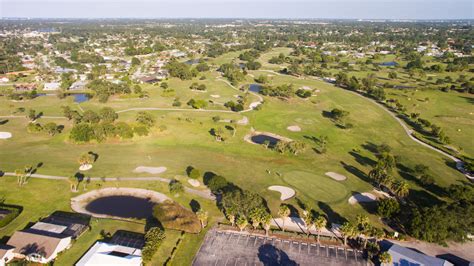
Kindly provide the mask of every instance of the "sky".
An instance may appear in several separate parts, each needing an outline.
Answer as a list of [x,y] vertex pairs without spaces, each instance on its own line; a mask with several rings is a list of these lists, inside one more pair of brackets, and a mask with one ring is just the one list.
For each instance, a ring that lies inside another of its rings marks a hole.
[[474,0],[80,0],[0,0],[0,17],[47,18],[268,18],[357,19],[474,19]]

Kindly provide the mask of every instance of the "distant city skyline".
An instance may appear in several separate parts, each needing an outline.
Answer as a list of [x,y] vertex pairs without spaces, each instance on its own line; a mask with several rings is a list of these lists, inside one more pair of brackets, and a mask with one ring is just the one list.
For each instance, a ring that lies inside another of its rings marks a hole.
[[441,0],[437,1],[423,0],[410,1],[406,0],[367,0],[363,1],[351,0],[299,0],[295,1],[285,0],[272,1],[268,0],[193,0],[158,1],[144,0],[135,1],[131,0],[101,0],[97,1],[87,0],[80,1],[74,0],[0,0],[0,17],[43,18],[264,18],[329,19],[474,19],[474,1],[458,0]]

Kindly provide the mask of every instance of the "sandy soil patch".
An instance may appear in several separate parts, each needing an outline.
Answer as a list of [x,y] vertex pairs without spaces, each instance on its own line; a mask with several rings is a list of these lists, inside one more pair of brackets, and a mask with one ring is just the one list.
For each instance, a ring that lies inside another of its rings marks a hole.
[[282,186],[272,186],[268,187],[269,190],[276,191],[281,193],[280,200],[284,201],[289,199],[293,197],[295,194],[296,193],[294,189],[288,187]]
[[159,174],[164,172],[168,169],[165,167],[154,167],[138,166],[132,171],[135,173],[142,173]]
[[341,174],[340,174],[333,172],[326,172],[325,175],[328,176],[337,181],[343,181],[347,179],[347,177]]
[[220,98],[220,95],[218,95],[212,94],[214,95],[210,95],[210,97],[215,98]]
[[288,130],[292,132],[300,132],[301,130],[301,128],[297,125],[291,125],[293,126],[288,126],[287,129]]
[[349,204],[353,205],[357,203],[365,203],[372,202],[376,201],[376,196],[371,193],[365,192],[363,193],[359,193],[355,194],[348,199]]
[[93,166],[90,164],[84,164],[80,166],[79,169],[81,171],[85,171],[90,170]]
[[199,187],[200,186],[200,182],[197,180],[193,179],[189,179],[188,182],[191,186],[195,187]]
[[8,139],[12,137],[12,134],[9,132],[0,132],[0,139]]

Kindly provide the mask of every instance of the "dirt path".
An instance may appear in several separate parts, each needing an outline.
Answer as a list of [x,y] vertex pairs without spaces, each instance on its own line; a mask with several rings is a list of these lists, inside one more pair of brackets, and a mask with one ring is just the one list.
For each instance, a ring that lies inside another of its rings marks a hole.
[[[157,181],[167,183],[171,181],[170,179],[154,176],[150,177],[91,177],[90,180],[93,181]],[[212,194],[210,190],[198,190],[190,188],[185,186],[185,192],[192,194],[211,200],[216,200],[215,196]],[[54,180],[68,180],[68,177],[60,176],[56,176],[37,174],[32,174],[28,176],[31,178],[43,179]],[[4,172],[3,175],[6,176],[16,176],[15,173],[9,172]]]

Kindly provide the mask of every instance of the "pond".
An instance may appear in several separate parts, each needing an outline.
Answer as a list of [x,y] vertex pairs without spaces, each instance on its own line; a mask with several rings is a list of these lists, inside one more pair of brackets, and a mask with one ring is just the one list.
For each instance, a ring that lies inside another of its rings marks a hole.
[[280,139],[266,135],[262,134],[258,134],[251,137],[251,141],[257,144],[264,144],[265,142],[269,143],[269,147],[271,148],[276,146],[275,145],[280,141]]
[[153,206],[156,204],[148,199],[131,196],[106,196],[104,197],[98,198],[88,203],[85,209],[89,212],[98,214],[114,216],[124,218],[145,219],[152,216]]
[[257,84],[250,84],[249,89],[249,91],[257,93],[259,93],[262,87],[261,85]]
[[90,95],[85,93],[79,93],[75,94],[73,94],[69,95],[74,97],[74,102],[79,103],[85,102],[89,100],[90,99]]
[[391,61],[389,62],[385,62],[378,64],[381,66],[397,66],[398,64],[397,62]]

